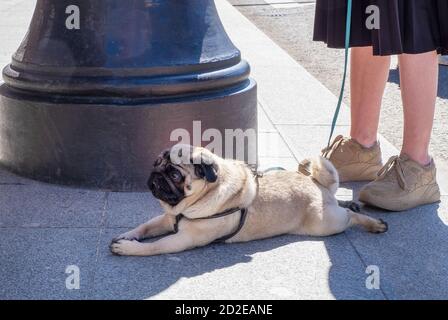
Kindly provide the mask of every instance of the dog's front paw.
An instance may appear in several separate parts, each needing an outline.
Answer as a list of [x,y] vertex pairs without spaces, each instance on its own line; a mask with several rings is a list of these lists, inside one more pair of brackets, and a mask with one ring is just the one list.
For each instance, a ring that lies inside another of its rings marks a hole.
[[376,233],[383,233],[387,232],[389,228],[387,223],[383,220],[382,219],[378,219],[374,225],[371,231],[371,232]]
[[138,255],[138,252],[141,245],[141,243],[135,240],[129,241],[131,240],[119,239],[115,241],[113,240],[109,246],[112,253],[118,255]]
[[140,240],[139,237],[132,232],[130,231],[131,232],[127,232],[115,237],[115,238],[112,239],[112,243],[117,242],[120,240],[127,240],[131,241],[138,240],[136,241]]

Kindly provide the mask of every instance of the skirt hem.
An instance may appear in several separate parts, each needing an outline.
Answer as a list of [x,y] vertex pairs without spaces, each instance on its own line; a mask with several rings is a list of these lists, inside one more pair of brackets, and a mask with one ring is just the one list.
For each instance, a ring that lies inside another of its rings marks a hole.
[[[417,54],[435,51],[443,55],[448,55],[448,11],[448,0],[357,0],[353,1],[351,38],[350,47],[357,47],[372,46],[374,55],[382,56],[404,54]],[[314,41],[323,41],[330,48],[344,48],[347,5],[347,0],[316,0],[316,12],[314,24]],[[366,27],[366,7],[376,5],[380,10],[380,28],[371,30]]]
[[[421,54],[434,51],[441,55],[448,55],[448,48],[443,47],[421,48],[414,50],[384,50],[380,51],[371,43],[363,43],[361,44],[350,44],[350,48],[365,47],[373,47],[373,56],[388,56],[406,54]],[[345,49],[345,46],[340,45],[330,44],[327,41],[318,39],[313,39],[313,41],[318,42],[322,42],[326,44],[328,48],[333,49]]]

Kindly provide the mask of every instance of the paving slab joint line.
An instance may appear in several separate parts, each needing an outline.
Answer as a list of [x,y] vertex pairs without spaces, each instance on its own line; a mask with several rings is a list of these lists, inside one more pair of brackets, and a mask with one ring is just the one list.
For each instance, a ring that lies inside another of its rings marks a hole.
[[301,160],[297,159],[291,147],[287,142],[285,138],[278,129],[276,124],[274,124],[270,116],[266,111],[266,109],[261,101],[258,101],[259,106],[262,108],[265,115],[268,120],[272,125],[284,143],[287,147],[289,151],[291,156],[297,161],[297,165]]
[[[344,236],[347,240],[355,252],[355,253],[360,261],[364,266],[367,270],[368,265],[367,264],[364,260],[354,244],[349,237],[346,232],[344,232]],[[381,284],[379,289],[382,295],[384,296],[385,300],[390,300],[388,296],[386,294],[381,286]]]
[[106,191],[104,197],[104,203],[101,214],[100,226],[99,227],[98,237],[95,250],[95,258],[93,266],[92,275],[92,285],[88,294],[89,298],[92,298],[95,292],[95,284],[96,272],[98,264],[100,251],[100,246],[102,242],[102,236],[106,227],[107,221],[107,213],[108,201],[110,193],[109,191]]

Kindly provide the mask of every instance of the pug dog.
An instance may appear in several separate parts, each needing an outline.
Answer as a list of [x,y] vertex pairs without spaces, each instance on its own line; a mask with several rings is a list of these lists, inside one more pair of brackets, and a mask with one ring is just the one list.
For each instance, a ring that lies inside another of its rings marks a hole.
[[[110,246],[111,252],[118,255],[147,256],[179,252],[197,247],[204,246],[222,238],[225,243],[243,242],[287,234],[315,236],[328,236],[340,233],[352,226],[359,225],[369,232],[376,233],[386,232],[388,228],[385,222],[340,206],[335,196],[339,183],[338,173],[332,164],[322,157],[303,161],[298,171],[276,171],[262,175],[254,173],[244,162],[222,158],[203,148],[186,145],[177,145],[159,155],[154,164],[154,169],[148,181],[148,186],[154,196],[159,200],[164,212],[158,216],[132,230],[113,239]],[[166,235],[154,242],[140,242],[140,240]]]

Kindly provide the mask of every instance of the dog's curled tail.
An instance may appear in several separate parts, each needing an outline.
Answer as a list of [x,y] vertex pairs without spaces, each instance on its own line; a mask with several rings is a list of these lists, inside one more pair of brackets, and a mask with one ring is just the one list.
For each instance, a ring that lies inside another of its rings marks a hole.
[[339,177],[338,173],[336,169],[331,162],[326,159],[322,157],[319,157],[314,159],[306,159],[302,161],[299,165],[299,172],[304,174],[310,176],[323,186],[327,188],[334,193],[336,193],[336,191],[339,186]]

